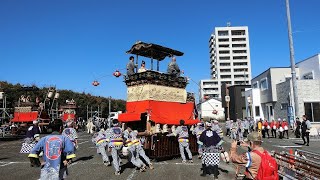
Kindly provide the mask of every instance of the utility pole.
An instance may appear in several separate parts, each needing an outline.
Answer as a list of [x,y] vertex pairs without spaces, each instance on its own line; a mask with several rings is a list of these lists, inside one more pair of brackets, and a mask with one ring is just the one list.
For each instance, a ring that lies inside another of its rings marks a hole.
[[109,96],[109,112],[108,116],[110,116],[111,108],[111,96]]
[[293,121],[298,115],[298,102],[297,85],[296,72],[295,68],[294,51],[292,34],[291,21],[290,13],[289,0],[286,0],[286,9],[287,19],[288,31],[289,43],[290,53],[291,71],[292,76],[293,94],[293,101],[295,102],[291,103],[294,105],[293,112]]
[[86,119],[88,122],[89,114],[88,113],[89,109],[88,104],[87,107],[87,114],[86,112],[87,116],[87,119]]

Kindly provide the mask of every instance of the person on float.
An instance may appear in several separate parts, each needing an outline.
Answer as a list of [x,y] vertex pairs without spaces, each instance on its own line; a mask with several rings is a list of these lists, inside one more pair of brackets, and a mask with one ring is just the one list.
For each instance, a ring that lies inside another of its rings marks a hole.
[[142,61],[141,66],[138,71],[138,73],[141,73],[147,71],[147,69],[145,67],[145,61]]
[[129,57],[129,61],[126,67],[127,71],[127,75],[132,75],[136,72],[135,71],[134,69],[139,65],[135,64],[134,63],[134,58],[135,57],[131,56]]

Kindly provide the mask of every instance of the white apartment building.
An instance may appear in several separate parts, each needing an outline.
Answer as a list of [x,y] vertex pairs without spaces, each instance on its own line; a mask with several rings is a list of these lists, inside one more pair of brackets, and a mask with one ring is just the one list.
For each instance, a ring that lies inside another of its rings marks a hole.
[[249,36],[248,27],[244,26],[234,27],[229,26],[227,27],[216,27],[214,32],[210,36],[209,44],[211,79],[209,80],[202,80],[200,83],[200,101],[209,98],[207,97],[221,98],[221,85],[224,83],[231,85],[250,85],[251,75],[250,51],[249,44]]
[[[261,118],[266,119],[270,121],[274,119],[283,118],[288,119],[292,126],[294,119],[292,115],[293,111],[292,106],[295,106],[292,102],[293,98],[293,92],[291,76],[291,67],[271,67],[251,80],[252,84],[252,89],[246,89],[245,93],[246,99],[246,104],[247,116],[250,116],[257,120]],[[298,102],[297,115],[301,119],[302,115],[306,115],[313,124],[317,124],[316,128],[319,128],[320,133],[320,58],[320,54],[316,54],[316,55],[296,63],[297,83],[297,98]]]

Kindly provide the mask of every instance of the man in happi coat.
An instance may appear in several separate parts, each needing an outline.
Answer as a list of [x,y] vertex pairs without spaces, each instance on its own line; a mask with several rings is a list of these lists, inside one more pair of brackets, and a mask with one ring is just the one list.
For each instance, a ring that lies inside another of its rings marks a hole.
[[115,175],[120,175],[120,156],[119,158],[120,151],[123,145],[123,133],[118,120],[116,119],[114,119],[112,123],[112,126],[114,126],[110,128],[106,131],[107,139],[111,139],[110,140],[108,144],[108,149],[111,154],[113,161],[113,165],[115,169]]
[[199,140],[200,136],[205,129],[204,124],[205,123],[201,122],[199,123],[198,123],[196,127],[194,129],[192,133],[195,135],[196,135],[197,138],[198,150],[199,155],[198,158],[201,158],[202,154],[202,149],[203,143],[200,141]]
[[62,135],[66,136],[67,137],[71,140],[71,143],[72,141],[76,150],[78,147],[78,143],[77,139],[78,139],[77,131],[73,128],[74,126],[74,121],[70,119],[71,120],[67,120],[66,124],[67,128],[64,129],[62,133]]
[[180,120],[180,126],[177,127],[175,131],[174,131],[170,134],[166,135],[169,136],[176,136],[178,135],[179,148],[182,160],[182,163],[186,163],[187,162],[186,159],[184,152],[185,149],[188,155],[189,161],[191,163],[193,163],[192,156],[192,154],[189,147],[189,136],[188,127],[184,125],[185,123],[185,121],[184,120]]
[[[74,152],[74,146],[72,142],[65,136],[61,135],[49,135],[40,139],[40,140],[32,150],[28,157],[38,159],[40,154],[43,150],[43,156],[44,164],[41,170],[40,180],[56,180],[65,179],[68,173],[67,170],[67,165],[71,163],[72,158],[75,158],[76,156]],[[57,132],[52,133],[57,134]]]
[[106,151],[107,143],[110,141],[107,139],[107,135],[106,135],[104,130],[102,128],[101,130],[93,135],[92,140],[92,141],[96,146],[98,153],[100,153],[102,156],[102,158],[104,165],[108,166],[111,165],[109,158]]
[[230,127],[231,131],[231,139],[237,140],[237,135],[239,126],[238,125],[237,121],[235,120],[233,120]]
[[200,139],[200,140],[203,144],[204,148],[203,147],[202,167],[203,172],[200,176],[204,176],[207,174],[213,174],[215,179],[217,179],[219,174],[218,167],[220,163],[220,153],[222,141],[220,137],[216,132],[212,130],[212,125],[211,123],[207,123],[207,129],[201,134]]

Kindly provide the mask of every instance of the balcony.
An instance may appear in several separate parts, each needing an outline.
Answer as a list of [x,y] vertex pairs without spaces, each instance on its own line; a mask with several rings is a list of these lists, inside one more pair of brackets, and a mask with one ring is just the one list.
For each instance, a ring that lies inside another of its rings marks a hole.
[[216,62],[216,59],[212,58],[210,58],[210,62],[211,64]]

